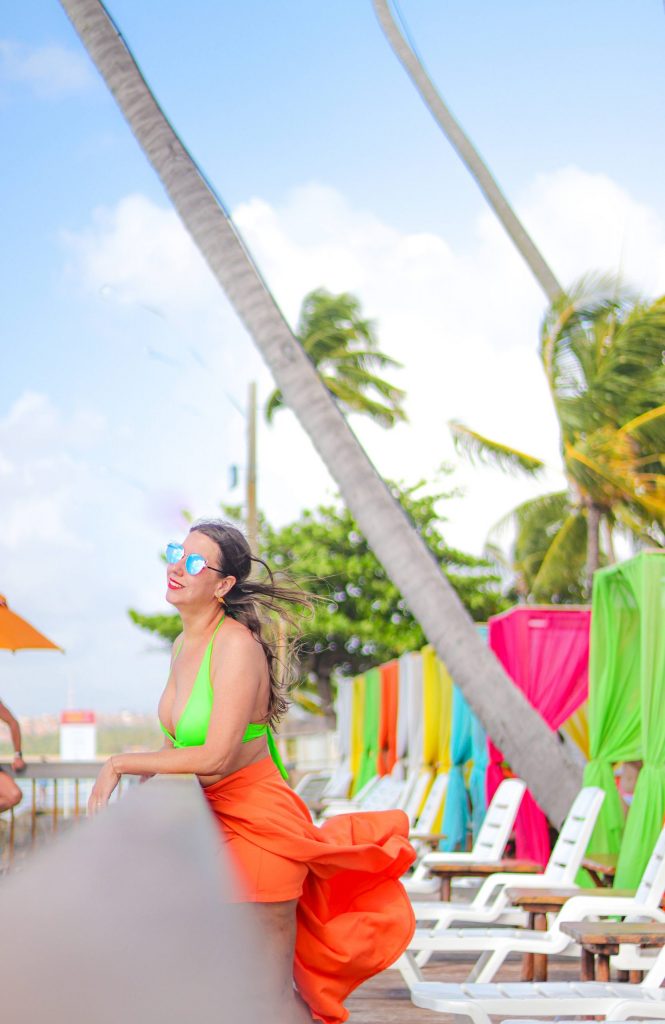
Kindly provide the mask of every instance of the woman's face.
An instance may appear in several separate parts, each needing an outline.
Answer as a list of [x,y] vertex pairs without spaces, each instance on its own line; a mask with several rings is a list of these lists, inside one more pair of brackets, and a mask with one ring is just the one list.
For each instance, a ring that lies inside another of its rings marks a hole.
[[193,553],[203,557],[210,567],[218,568],[219,552],[217,544],[206,535],[197,531],[193,531],[187,535],[183,543],[184,551],[183,557],[177,563],[167,564],[166,568],[167,582],[166,600],[179,609],[203,607],[209,606],[211,602],[218,604],[217,594],[229,588],[225,583],[229,579],[206,567],[196,575],[190,575],[186,569],[186,558]]

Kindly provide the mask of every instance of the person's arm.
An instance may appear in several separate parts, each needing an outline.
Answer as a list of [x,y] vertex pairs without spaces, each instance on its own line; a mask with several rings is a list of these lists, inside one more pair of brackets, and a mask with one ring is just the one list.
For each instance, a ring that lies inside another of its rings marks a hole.
[[22,756],[21,737],[20,727],[18,722],[6,706],[0,702],[0,720],[4,721],[9,727],[13,746],[15,751],[14,757],[12,763],[12,767],[14,771],[22,771],[26,767]]
[[211,680],[213,688],[213,703],[206,741],[202,746],[181,748],[166,745],[157,751],[114,755],[103,766],[90,798],[90,810],[95,811],[107,802],[121,775],[172,774],[188,774],[207,775],[224,774],[237,756],[255,704],[265,662],[262,649],[249,632],[233,631],[227,635],[217,651],[214,647],[211,662]]

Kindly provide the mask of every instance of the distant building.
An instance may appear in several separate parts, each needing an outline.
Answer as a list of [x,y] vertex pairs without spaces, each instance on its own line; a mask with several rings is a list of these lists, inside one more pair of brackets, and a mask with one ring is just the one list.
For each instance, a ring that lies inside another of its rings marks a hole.
[[95,713],[91,711],[79,710],[66,710],[60,714],[60,759],[70,761],[82,761],[95,759],[97,751],[97,730]]

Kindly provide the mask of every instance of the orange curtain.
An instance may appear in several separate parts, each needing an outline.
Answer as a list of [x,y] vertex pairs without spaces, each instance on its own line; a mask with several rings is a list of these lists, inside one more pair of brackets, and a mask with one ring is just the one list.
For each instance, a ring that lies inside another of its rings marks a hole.
[[390,773],[397,760],[397,722],[399,671],[399,662],[395,660],[380,666],[381,699],[379,725],[379,747],[377,765],[378,774],[383,775]]

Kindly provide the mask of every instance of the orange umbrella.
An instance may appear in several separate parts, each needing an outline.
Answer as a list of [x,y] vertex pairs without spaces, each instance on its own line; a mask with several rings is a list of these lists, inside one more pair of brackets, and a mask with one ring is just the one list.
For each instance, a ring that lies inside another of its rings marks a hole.
[[59,646],[48,639],[25,620],[15,613],[10,611],[5,597],[0,594],[0,649],[6,649],[15,652],[22,649],[48,649],[63,650]]

